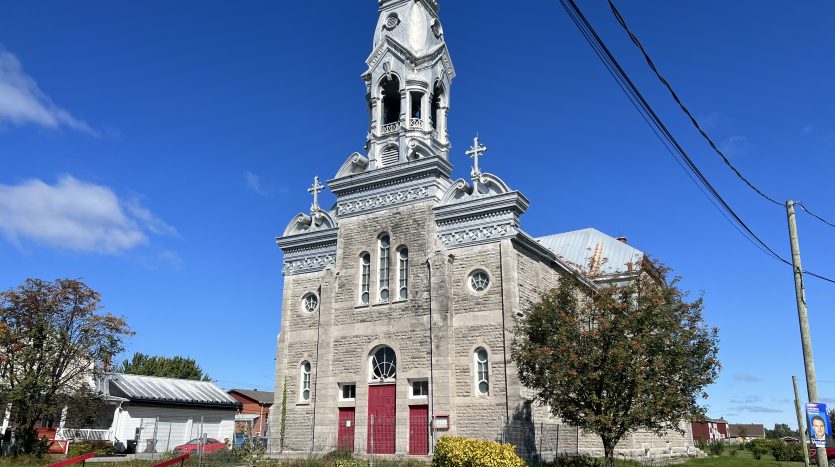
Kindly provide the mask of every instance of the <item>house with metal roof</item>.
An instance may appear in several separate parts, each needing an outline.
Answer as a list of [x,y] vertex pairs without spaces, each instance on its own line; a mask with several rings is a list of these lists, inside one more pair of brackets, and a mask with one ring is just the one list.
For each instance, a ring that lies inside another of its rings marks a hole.
[[240,403],[212,382],[112,373],[106,375],[99,386],[102,402],[113,409],[111,425],[106,430],[99,427],[62,427],[58,435],[66,439],[104,439],[112,441],[118,450],[146,454],[157,454],[169,452],[175,447],[197,438],[205,437],[220,440],[231,439],[234,432],[235,414],[241,407]]
[[270,392],[257,390],[231,389],[227,393],[243,405],[236,415],[236,431],[244,430],[249,431],[258,436],[265,436],[268,432],[268,422],[270,409],[274,402],[274,393]]

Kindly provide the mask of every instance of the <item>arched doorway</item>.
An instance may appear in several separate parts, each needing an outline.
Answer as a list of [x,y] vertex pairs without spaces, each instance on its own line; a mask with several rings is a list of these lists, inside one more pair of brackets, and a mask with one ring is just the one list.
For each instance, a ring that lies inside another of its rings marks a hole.
[[368,431],[368,452],[375,454],[395,454],[396,414],[396,354],[390,347],[382,346],[373,351],[369,357],[369,368]]

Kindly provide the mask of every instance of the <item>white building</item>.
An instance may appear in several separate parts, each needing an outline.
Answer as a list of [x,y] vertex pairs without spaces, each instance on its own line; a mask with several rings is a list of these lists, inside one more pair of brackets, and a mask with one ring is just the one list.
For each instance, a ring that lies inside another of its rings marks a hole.
[[174,447],[204,435],[222,441],[233,437],[235,414],[241,404],[212,382],[122,374],[107,374],[100,388],[104,401],[113,408],[112,420],[109,427],[61,427],[56,438],[77,440],[94,439],[111,440],[119,451],[131,450],[140,453],[161,453],[171,451]]

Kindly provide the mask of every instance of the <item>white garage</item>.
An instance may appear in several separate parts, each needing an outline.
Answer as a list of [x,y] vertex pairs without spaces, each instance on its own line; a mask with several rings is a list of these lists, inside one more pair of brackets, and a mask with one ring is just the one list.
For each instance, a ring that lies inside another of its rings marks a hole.
[[211,382],[142,376],[125,374],[111,374],[107,376],[105,387],[110,400],[118,400],[119,404],[115,411],[110,431],[110,437],[121,451],[130,450],[140,453],[162,453],[171,451],[175,446],[183,444],[202,435],[222,441],[233,438],[235,415],[241,404]]

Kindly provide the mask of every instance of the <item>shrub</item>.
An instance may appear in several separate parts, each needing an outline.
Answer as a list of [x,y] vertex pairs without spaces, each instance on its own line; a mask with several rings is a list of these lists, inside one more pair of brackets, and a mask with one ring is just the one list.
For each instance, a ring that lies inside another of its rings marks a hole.
[[729,451],[729,455],[731,456],[735,456],[737,455],[739,450],[737,449],[730,449]]
[[502,444],[495,442],[482,441],[460,437],[445,436],[440,438],[436,445],[434,455],[431,463],[432,467],[455,467],[460,466],[483,467],[525,467],[525,463],[518,457],[513,446],[508,444]]
[[93,452],[98,456],[106,456],[116,454],[116,449],[112,443],[108,441],[90,440],[71,444],[68,451],[68,456],[70,458]]
[[707,451],[707,442],[702,438],[698,438],[697,441],[697,446],[700,450],[705,451]]
[[766,439],[754,439],[747,443],[747,448],[752,454],[754,458],[758,460],[761,459],[762,455],[771,452],[772,442]]
[[712,440],[709,445],[710,451],[713,455],[720,456],[724,450],[725,449],[725,445],[723,441],[721,440]]
[[775,460],[780,461],[801,462],[804,460],[803,455],[802,448],[800,443],[787,443],[780,441],[772,443],[771,453]]

